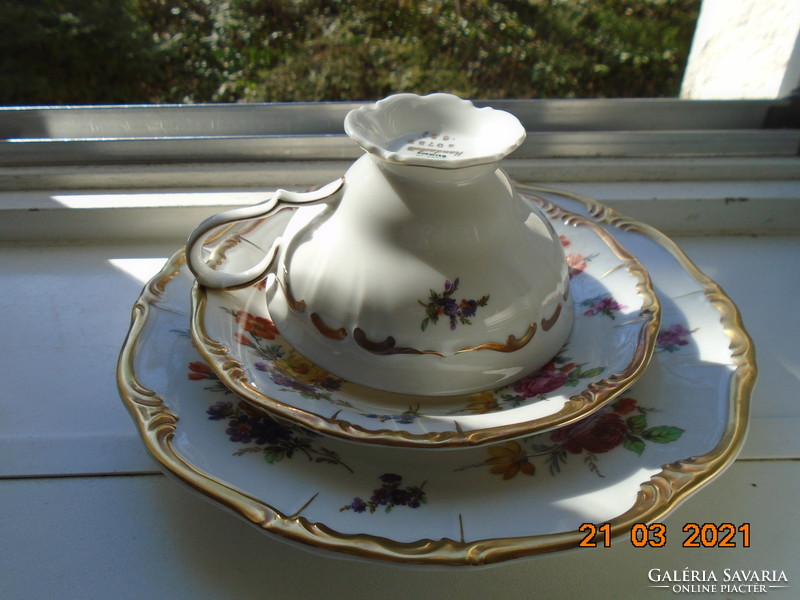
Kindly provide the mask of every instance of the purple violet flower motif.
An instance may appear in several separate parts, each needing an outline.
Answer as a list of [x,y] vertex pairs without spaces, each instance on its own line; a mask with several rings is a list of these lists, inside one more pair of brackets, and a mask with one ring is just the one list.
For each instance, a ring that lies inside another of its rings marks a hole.
[[230,416],[233,412],[233,404],[228,401],[221,401],[211,405],[207,411],[209,420],[221,420]]
[[355,497],[349,506],[355,513],[364,513],[367,509],[367,505],[365,501],[358,497]]
[[238,415],[229,421],[228,427],[225,432],[231,441],[246,444],[250,443],[253,438],[253,427],[251,422],[251,418],[247,415]]
[[460,281],[458,277],[454,281],[446,280],[444,284],[444,290],[440,293],[431,288],[427,303],[419,299],[419,304],[425,307],[426,316],[421,323],[421,328],[424,332],[431,323],[437,323],[440,317],[444,316],[448,318],[450,330],[455,330],[458,324],[471,325],[471,319],[475,316],[478,307],[482,307],[488,304],[490,296],[486,295],[477,300],[473,299],[462,299],[458,301],[452,295],[457,291]]
[[583,314],[586,316],[592,316],[596,314],[601,314],[609,317],[613,319],[615,318],[613,312],[623,310],[628,307],[620,304],[610,296],[604,296],[591,299],[583,302],[584,305],[589,307]]
[[674,324],[667,329],[662,331],[658,334],[656,343],[658,350],[663,350],[669,352],[675,352],[681,347],[689,344],[688,338],[692,332],[680,324]]

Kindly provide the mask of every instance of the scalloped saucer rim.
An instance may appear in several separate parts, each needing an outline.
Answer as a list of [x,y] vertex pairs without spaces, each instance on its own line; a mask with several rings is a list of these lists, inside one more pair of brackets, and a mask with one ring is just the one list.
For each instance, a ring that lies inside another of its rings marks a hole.
[[[573,274],[571,285],[576,311],[575,324],[567,347],[543,370],[504,388],[470,395],[431,398],[398,395],[359,386],[332,376],[293,351],[270,322],[262,283],[231,291],[212,290],[196,284],[192,291],[192,335],[197,348],[228,387],[259,408],[313,430],[359,443],[425,448],[459,448],[483,445],[568,425],[593,413],[631,385],[642,374],[653,352],[661,312],[648,274],[639,261],[592,221],[543,202],[544,214],[562,237]],[[228,259],[241,247],[249,247],[254,242],[228,246],[222,254]],[[258,233],[257,227],[243,234],[253,237]]]

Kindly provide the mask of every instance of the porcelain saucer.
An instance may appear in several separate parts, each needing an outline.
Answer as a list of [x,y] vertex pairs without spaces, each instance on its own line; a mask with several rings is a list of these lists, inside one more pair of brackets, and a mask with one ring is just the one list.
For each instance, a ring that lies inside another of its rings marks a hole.
[[[192,336],[199,351],[225,385],[261,410],[318,432],[358,442],[406,447],[451,448],[485,445],[563,426],[588,416],[626,389],[643,371],[652,355],[659,324],[659,305],[648,274],[636,258],[592,220],[565,211],[550,202],[541,205],[565,248],[570,268],[570,298],[575,308],[575,322],[567,344],[544,368],[506,387],[468,395],[427,397],[395,394],[361,386],[331,375],[296,352],[281,335],[270,318],[265,290],[270,280],[233,290],[214,290],[195,284],[193,291]],[[217,263],[232,268],[253,248],[269,248],[279,228],[265,230],[258,225],[245,232],[227,234],[225,248],[217,251]]]
[[535,190],[549,200],[592,217],[624,242],[648,268],[662,303],[663,323],[649,367],[630,389],[601,410],[575,424],[550,432],[487,447],[448,452],[351,444],[273,419],[231,393],[193,347],[187,330],[190,310],[188,295],[193,282],[179,251],[147,286],[134,306],[131,329],[121,351],[117,376],[121,395],[144,441],[169,475],[263,530],[308,549],[400,564],[453,566],[497,564],[512,559],[576,548],[587,535],[580,525],[608,523],[612,538],[629,535],[633,524],[657,521],[689,495],[708,483],[734,460],[745,437],[750,394],[756,378],[754,351],[733,303],[713,281],[702,275],[669,239],[646,225],[621,217],[603,206],[571,196]]

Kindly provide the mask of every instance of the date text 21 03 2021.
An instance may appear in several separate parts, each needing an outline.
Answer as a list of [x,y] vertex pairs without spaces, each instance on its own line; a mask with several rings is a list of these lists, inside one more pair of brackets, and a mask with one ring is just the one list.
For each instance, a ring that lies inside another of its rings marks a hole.
[[[681,546],[687,548],[733,548],[738,547],[749,548],[751,543],[750,534],[750,523],[744,523],[738,526],[730,523],[715,524],[709,523],[700,524],[696,523],[686,523],[682,529]],[[637,523],[631,527],[629,538],[632,545],[637,548],[648,547],[664,547],[667,543],[667,527],[661,523],[653,523],[649,524]],[[584,523],[579,527],[579,531],[586,534],[578,546],[583,547],[610,547],[612,542],[611,524],[607,523],[602,524]]]

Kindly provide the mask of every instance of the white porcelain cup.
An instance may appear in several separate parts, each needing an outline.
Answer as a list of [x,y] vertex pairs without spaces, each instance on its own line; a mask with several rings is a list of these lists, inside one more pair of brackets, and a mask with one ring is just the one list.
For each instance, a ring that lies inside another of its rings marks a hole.
[[[267,292],[270,317],[294,349],[321,367],[349,381],[404,394],[441,395],[465,393],[498,387],[531,373],[556,355],[570,334],[573,317],[567,263],[559,240],[542,212],[518,194],[497,162],[520,145],[526,134],[518,120],[507,112],[481,107],[446,93],[426,96],[399,94],[348,113],[344,131],[366,151],[339,180],[309,194],[279,191],[264,204],[224,212],[202,223],[189,239],[186,259],[199,284],[219,288],[241,286],[272,274]],[[202,251],[203,240],[220,226],[244,219],[263,218],[287,207],[296,209],[282,236],[256,266],[239,273],[217,271],[205,263]]]

